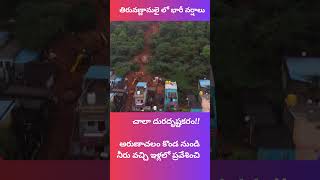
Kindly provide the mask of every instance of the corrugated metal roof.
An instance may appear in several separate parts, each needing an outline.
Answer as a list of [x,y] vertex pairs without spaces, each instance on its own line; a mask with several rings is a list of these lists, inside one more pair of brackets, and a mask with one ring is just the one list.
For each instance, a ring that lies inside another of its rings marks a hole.
[[15,63],[22,64],[30,62],[38,59],[39,57],[39,53],[31,50],[30,50],[25,49],[20,51],[16,58]]
[[320,58],[300,57],[290,57],[286,59],[287,66],[288,68],[288,72],[290,76],[290,78],[294,80],[307,82],[311,82],[310,77],[315,76],[320,76]]
[[122,78],[121,77],[117,77],[115,80],[116,83],[118,83],[122,81]]
[[14,101],[10,100],[0,100],[0,121],[5,117],[8,112],[12,109],[14,105]]
[[111,79],[110,82],[117,84],[121,82],[122,80],[122,78],[120,77],[116,77],[115,79]]
[[199,80],[200,87],[205,88],[210,88],[210,80]]
[[96,65],[90,67],[85,75],[85,79],[98,79],[107,80],[109,77],[109,68],[108,66]]
[[147,87],[147,83],[145,82],[138,82],[136,86],[138,87],[142,87],[146,88]]

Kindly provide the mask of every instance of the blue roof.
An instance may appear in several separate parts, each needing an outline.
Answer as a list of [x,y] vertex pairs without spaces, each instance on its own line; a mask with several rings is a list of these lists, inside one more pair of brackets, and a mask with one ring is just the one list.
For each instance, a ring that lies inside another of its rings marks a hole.
[[147,87],[147,83],[145,82],[138,82],[136,86],[139,87]]
[[96,79],[105,80],[109,79],[109,75],[108,77],[109,71],[109,67],[107,66],[99,65],[95,65],[90,67],[85,75],[85,79]]
[[0,100],[0,122],[7,114],[14,106],[14,101],[10,100]]
[[315,76],[320,76],[320,58],[307,58],[301,57],[303,58],[296,57],[298,58],[293,58],[289,57],[291,58],[287,58],[286,63],[287,61],[288,72],[291,79],[300,81],[309,82],[310,82],[310,77]]
[[199,80],[200,87],[206,88],[210,88],[210,80]]
[[121,77],[117,77],[114,81],[116,82],[114,83],[118,83],[122,81],[122,78]]
[[191,111],[189,112],[202,112],[202,108],[191,108]]
[[31,62],[38,59],[40,54],[38,52],[30,50],[24,49],[25,50],[21,50],[18,54],[16,58],[15,63],[22,64],[26,63]]

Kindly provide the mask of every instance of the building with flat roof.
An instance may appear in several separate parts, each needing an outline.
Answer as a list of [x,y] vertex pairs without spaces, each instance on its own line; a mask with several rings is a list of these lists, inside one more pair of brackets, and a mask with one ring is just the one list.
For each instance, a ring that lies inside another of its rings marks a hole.
[[283,69],[283,81],[285,91],[287,96],[286,99],[286,108],[288,112],[285,119],[293,119],[294,123],[293,128],[293,137],[296,148],[296,159],[301,160],[316,160],[320,158],[320,140],[319,142],[320,136],[320,58],[308,57],[286,57]]
[[164,107],[165,111],[177,111],[178,107],[178,87],[176,82],[168,81],[166,81],[165,84],[165,98]]
[[23,79],[23,78],[25,74],[25,68],[26,64],[27,64],[34,61],[39,60],[40,56],[40,52],[39,54],[38,52],[26,49],[22,49],[17,55],[14,62],[15,66],[15,78],[19,80]]
[[199,87],[199,100],[201,104],[202,110],[202,112],[210,112],[210,90],[211,88],[210,83],[211,85],[210,80],[205,79],[201,79],[200,81],[199,79],[198,89]]
[[17,41],[10,41],[6,46],[1,49],[0,50],[0,81],[2,81],[8,83],[14,79],[14,65],[15,59],[20,49],[19,45],[18,45]]
[[105,154],[107,150],[106,143],[106,138],[108,126],[109,123],[107,121],[108,117],[107,115],[109,108],[107,104],[109,93],[108,94],[109,67],[105,66],[91,66],[88,70],[84,77],[82,88],[82,93],[79,99],[78,111],[79,115],[78,137],[79,141],[79,147],[80,155],[86,157],[95,159],[97,158],[101,158],[101,154]]
[[148,90],[147,83],[145,82],[138,82],[136,85],[136,87],[134,95],[134,100],[135,104],[134,105],[134,111],[142,111],[146,105],[147,98],[147,94]]

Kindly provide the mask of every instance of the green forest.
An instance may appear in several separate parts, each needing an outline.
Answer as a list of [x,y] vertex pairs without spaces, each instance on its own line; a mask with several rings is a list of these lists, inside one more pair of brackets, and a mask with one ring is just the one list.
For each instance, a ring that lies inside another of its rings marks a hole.
[[282,105],[284,98],[284,93],[281,81],[281,66],[285,56],[300,56],[303,51],[307,52],[308,56],[319,56],[320,48],[319,42],[320,38],[319,32],[320,28],[319,20],[320,16],[320,2],[313,0],[308,1],[296,0],[285,0],[281,1],[275,0],[244,1],[238,0],[221,0],[215,2],[213,11],[214,13],[212,33],[213,34],[214,54],[212,54],[212,62],[216,85],[216,95],[219,127],[225,138],[235,140],[242,122],[241,115],[242,100],[241,97],[243,92],[253,92],[258,94],[262,94],[281,112]]
[[138,54],[139,52],[143,50],[144,44],[144,32],[147,28],[148,23],[112,23],[110,29],[111,34],[110,35],[110,52],[111,56],[110,58],[112,70],[113,68],[119,76],[124,76],[127,72],[132,71],[137,71],[139,67],[131,62],[134,56]]
[[[208,78],[210,67],[210,24],[201,22],[195,23],[191,22],[179,23],[160,23],[160,32],[153,36],[151,42],[151,58],[149,64],[147,65],[147,69],[150,74],[168,79],[173,81],[177,81],[179,86],[180,91],[187,92],[185,91],[194,90],[197,86],[197,82],[199,79]],[[136,64],[132,63],[132,59],[144,49],[144,34],[151,23],[112,23],[111,28],[111,50],[111,65],[118,75],[123,76],[130,71],[137,71]]]
[[[75,32],[79,32],[91,30],[96,27],[96,13],[94,5],[92,2],[85,0],[79,0],[73,3],[63,0],[30,0],[26,1],[20,0],[5,0],[1,1],[0,10],[0,29],[4,28],[8,30],[13,31],[16,38],[24,47],[37,50],[45,48],[49,43],[62,33]],[[10,19],[13,23],[8,23]]]
[[210,24],[206,22],[186,22],[182,23],[160,23],[160,33],[155,36],[153,40],[153,55],[148,68],[151,73],[170,80],[177,81],[179,86],[180,90],[184,92],[190,90],[194,90],[199,79],[208,78],[210,69]]

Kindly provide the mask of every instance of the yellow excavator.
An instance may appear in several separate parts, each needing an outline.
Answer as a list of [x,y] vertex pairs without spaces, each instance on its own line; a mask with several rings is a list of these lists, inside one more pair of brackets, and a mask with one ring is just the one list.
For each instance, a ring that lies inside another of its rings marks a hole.
[[89,61],[89,57],[86,50],[84,48],[82,51],[77,57],[75,62],[72,66],[70,70],[71,73],[74,73],[79,65],[80,65],[84,62],[82,61],[86,61],[85,60]]

